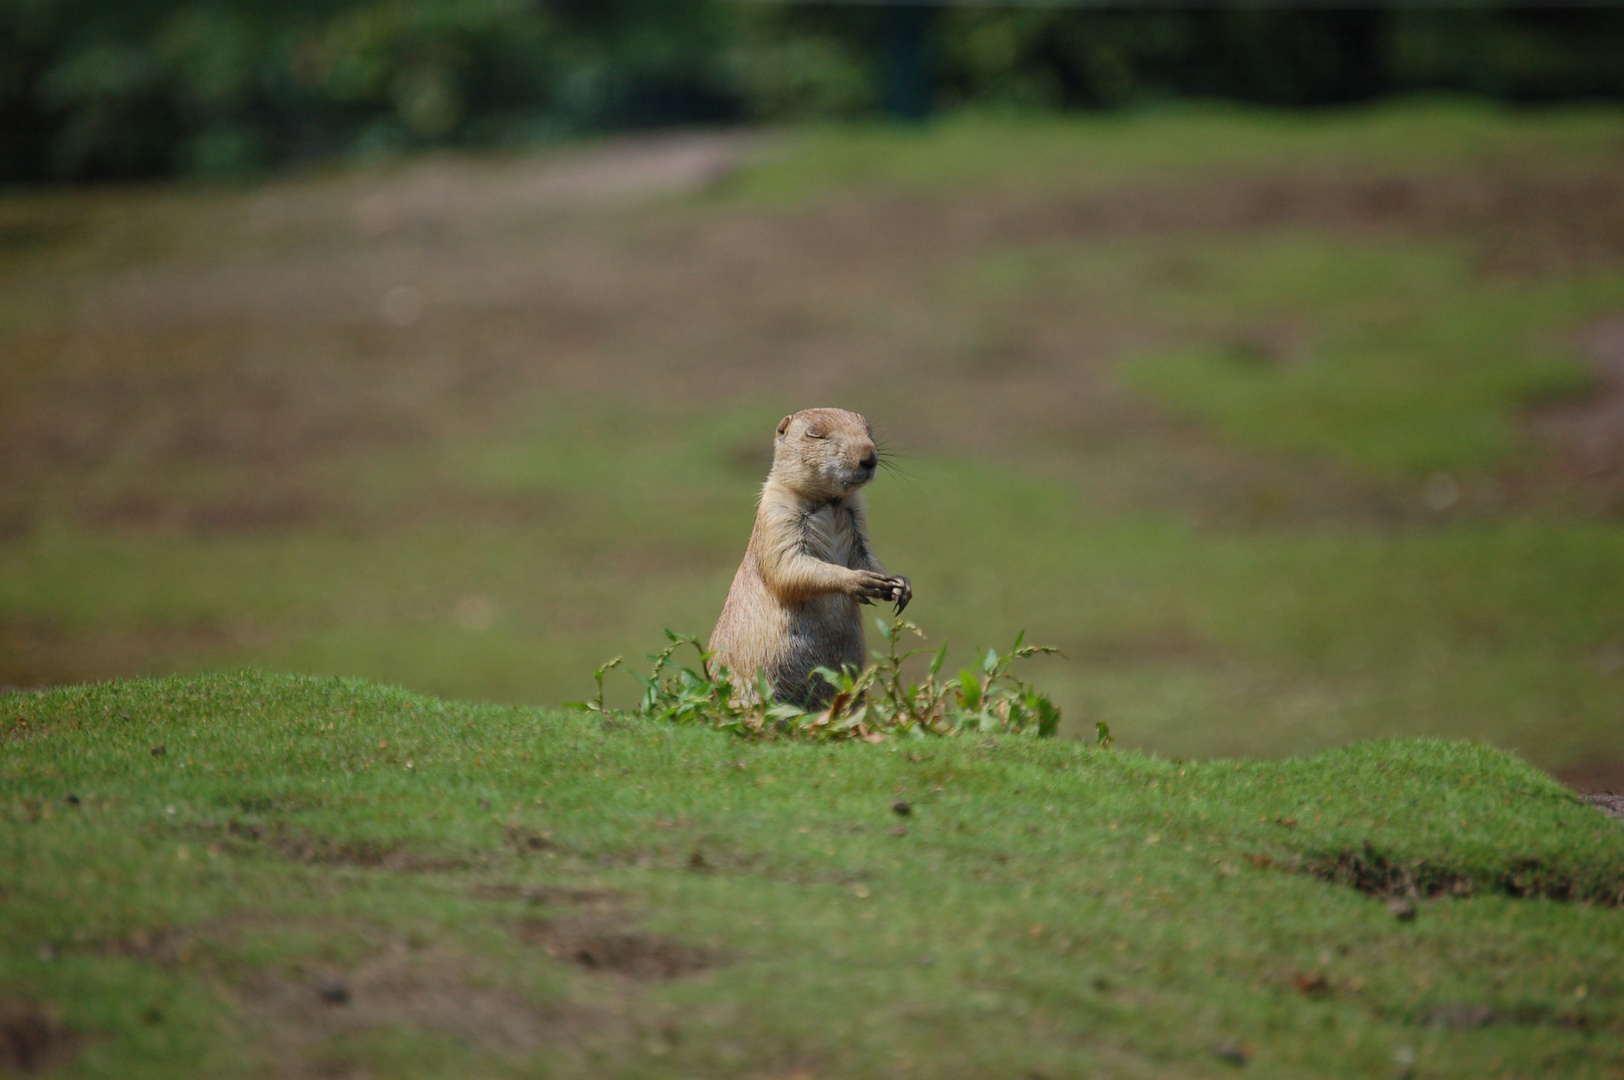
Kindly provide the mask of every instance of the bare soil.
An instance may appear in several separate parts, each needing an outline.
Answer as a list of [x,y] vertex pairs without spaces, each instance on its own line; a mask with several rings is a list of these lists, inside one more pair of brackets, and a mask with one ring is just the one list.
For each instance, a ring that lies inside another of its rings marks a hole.
[[617,903],[625,899],[622,894],[606,890],[534,885],[523,886],[512,883],[488,883],[476,886],[470,890],[470,895],[484,900],[504,900],[521,899],[536,905],[578,905],[585,904],[600,905]]
[[1624,820],[1624,794],[1590,793],[1581,796],[1585,801],[1604,813],[1617,819]]
[[437,1032],[494,1057],[520,1061],[544,1047],[566,1052],[597,1041],[616,1027],[616,1018],[573,1004],[539,1004],[496,983],[477,960],[442,945],[431,945],[418,949],[394,940],[354,968],[301,973],[261,973],[249,978],[239,989],[248,1024],[261,1035],[285,1075],[351,1075],[345,1059],[332,1057],[325,1046],[336,1037],[392,1027]]
[[80,1042],[78,1036],[57,1022],[48,1011],[32,1003],[0,995],[0,1075],[29,1075],[48,1071],[70,1058]]
[[[1616,907],[1624,903],[1624,879],[1575,877],[1563,869],[1532,858],[1515,859],[1488,877],[1476,875],[1439,863],[1407,863],[1391,859],[1368,845],[1362,848],[1309,859],[1299,866],[1281,867],[1294,869],[1351,887],[1368,895],[1397,899],[1494,894]],[[1258,866],[1280,866],[1267,856],[1248,856]]]
[[726,962],[720,952],[629,929],[622,918],[599,912],[564,920],[531,919],[520,922],[517,931],[522,939],[542,946],[554,958],[593,972],[618,975],[637,980],[664,981],[698,973]]
[[[588,890],[515,887],[510,895],[544,897],[552,904],[587,904],[586,912],[557,925],[529,919],[516,927],[518,940],[542,945],[571,967],[627,976],[602,992],[539,999],[504,982],[488,963],[445,942],[420,943],[359,923],[336,921],[306,925],[290,919],[250,913],[190,927],[138,931],[98,948],[165,967],[205,965],[232,986],[243,1007],[244,1035],[283,1076],[354,1076],[353,1065],[334,1045],[334,1039],[389,1029],[437,1032],[491,1057],[517,1063],[541,1051],[554,1060],[613,1052],[625,1046],[647,1017],[632,988],[635,980],[675,978],[699,971],[717,961],[717,954],[631,931],[614,895]],[[218,949],[248,935],[302,927],[364,943],[367,955],[353,964],[286,965],[238,975],[214,959]],[[34,1040],[44,1013],[17,1010],[0,1000],[0,1024],[16,1014],[28,1021],[18,1028]],[[62,1029],[50,1026],[52,1053],[58,1054],[73,1041]],[[482,898],[509,898],[509,889],[477,889]]]

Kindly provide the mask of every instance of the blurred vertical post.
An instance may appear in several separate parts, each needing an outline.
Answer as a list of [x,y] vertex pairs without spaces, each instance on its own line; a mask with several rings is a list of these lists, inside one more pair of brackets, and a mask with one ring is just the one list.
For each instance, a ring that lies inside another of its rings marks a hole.
[[930,3],[886,3],[882,15],[883,80],[883,104],[888,117],[905,122],[921,122],[930,115],[933,100],[929,42],[931,26],[935,20],[937,5]]

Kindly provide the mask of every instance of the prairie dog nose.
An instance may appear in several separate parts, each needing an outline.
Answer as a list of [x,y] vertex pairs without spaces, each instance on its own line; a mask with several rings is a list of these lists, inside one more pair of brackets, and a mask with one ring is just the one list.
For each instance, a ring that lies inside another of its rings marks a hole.
[[877,464],[877,454],[876,450],[873,446],[869,446],[859,463],[863,468],[873,470]]

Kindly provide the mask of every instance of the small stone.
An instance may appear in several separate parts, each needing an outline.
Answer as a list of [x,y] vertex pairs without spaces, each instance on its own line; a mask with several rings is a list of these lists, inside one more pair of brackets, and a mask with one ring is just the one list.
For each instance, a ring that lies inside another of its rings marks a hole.
[[911,814],[911,805],[905,801],[898,801],[892,804],[892,809],[894,813],[900,816],[907,816]]
[[1386,906],[1389,914],[1399,921],[1404,922],[1413,921],[1417,913],[1417,909],[1413,900],[1408,897],[1394,897],[1388,901]]
[[480,810],[487,811],[491,808],[492,803],[489,799],[481,799],[479,803]]
[[1229,1040],[1223,1040],[1212,1047],[1213,1056],[1227,1063],[1238,1067],[1246,1064],[1249,1059],[1249,1055],[1239,1043]]
[[341,981],[337,979],[324,979],[317,986],[318,995],[323,1002],[332,1005],[343,1005],[348,1003],[350,996],[347,986]]
[[1400,1046],[1394,1050],[1392,1056],[1393,1068],[1392,1075],[1395,1080],[1406,1080],[1413,1075],[1418,1059],[1417,1053],[1413,1048],[1406,1046]]
[[81,803],[81,799],[75,793],[68,793],[64,799],[67,805],[72,806],[79,806]]
[[166,752],[166,747],[162,744],[152,746],[150,752],[153,757],[163,757]]

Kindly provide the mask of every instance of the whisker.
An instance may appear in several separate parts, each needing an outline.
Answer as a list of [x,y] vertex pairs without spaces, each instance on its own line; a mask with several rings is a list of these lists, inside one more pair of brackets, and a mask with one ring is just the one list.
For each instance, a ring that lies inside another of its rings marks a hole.
[[908,456],[905,452],[899,451],[890,444],[876,442],[876,448],[878,459],[878,468],[904,481],[912,481],[915,477],[909,470],[899,463],[899,459],[906,460]]

